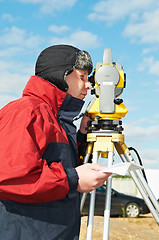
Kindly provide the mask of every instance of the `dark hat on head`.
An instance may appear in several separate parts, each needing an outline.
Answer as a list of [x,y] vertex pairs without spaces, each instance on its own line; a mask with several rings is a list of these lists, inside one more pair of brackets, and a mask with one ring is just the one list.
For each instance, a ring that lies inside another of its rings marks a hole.
[[68,86],[65,80],[65,76],[71,73],[75,68],[87,70],[88,70],[89,75],[91,73],[93,66],[93,64],[89,53],[85,51],[79,50],[79,49],[69,45],[55,45],[47,48],[41,52],[37,60],[35,68],[35,75],[36,75],[52,83],[61,90],[66,92],[68,90]]

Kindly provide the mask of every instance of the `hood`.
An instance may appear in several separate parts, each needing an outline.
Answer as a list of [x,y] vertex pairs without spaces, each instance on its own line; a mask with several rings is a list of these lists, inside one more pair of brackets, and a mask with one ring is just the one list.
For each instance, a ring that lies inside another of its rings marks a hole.
[[89,75],[90,74],[92,70],[93,66],[91,58],[88,52],[79,50],[78,48],[68,45],[55,45],[47,48],[41,52],[37,60],[35,68],[35,75],[36,75],[52,83],[61,90],[65,92],[68,90],[68,86],[65,80],[65,76],[71,73],[75,67],[76,68],[88,70]]

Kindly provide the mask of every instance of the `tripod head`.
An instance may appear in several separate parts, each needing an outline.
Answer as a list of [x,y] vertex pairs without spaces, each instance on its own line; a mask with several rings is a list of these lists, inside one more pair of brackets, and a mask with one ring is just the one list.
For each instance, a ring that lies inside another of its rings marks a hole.
[[112,61],[112,53],[110,48],[105,48],[103,58],[103,62],[98,62],[95,69],[93,75],[89,79],[93,86],[91,94],[95,94],[96,98],[92,100],[88,106],[86,111],[88,116],[90,116],[96,126],[97,126],[100,121],[105,123],[104,126],[113,125],[117,125],[117,122],[121,122],[120,119],[126,115],[128,111],[125,106],[122,99],[117,98],[121,95],[126,85],[126,75],[121,64]]

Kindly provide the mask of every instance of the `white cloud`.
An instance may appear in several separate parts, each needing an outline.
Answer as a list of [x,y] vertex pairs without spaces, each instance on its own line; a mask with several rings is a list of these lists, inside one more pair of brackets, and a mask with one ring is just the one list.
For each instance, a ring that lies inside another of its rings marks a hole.
[[[30,75],[25,73],[23,68],[23,71],[17,71],[13,72],[5,70],[1,71],[0,88],[1,93],[13,93],[20,94],[26,83],[28,79],[28,75],[30,78]],[[15,66],[17,65],[13,65],[12,68]]]
[[143,83],[145,87],[147,85],[152,86],[153,86],[153,91],[158,93],[159,91],[159,60],[157,60],[152,56],[149,57],[147,57],[143,58],[142,63],[141,61],[139,65],[138,66],[138,70],[141,71],[145,71],[152,75],[157,76],[155,77],[156,79],[152,82],[153,81],[148,81]]
[[155,117],[158,121],[159,119],[159,114],[156,114]]
[[156,52],[157,50],[157,49],[154,45],[153,47],[145,48],[143,49],[141,55],[143,55],[143,56],[153,52]]
[[62,38],[56,37],[52,37],[50,41],[51,44],[62,44],[62,43],[75,45],[76,46],[80,48],[92,48],[100,46],[100,39],[98,39],[98,36],[90,32],[81,30],[79,30],[74,32],[68,36]]
[[142,160],[143,158],[143,165],[147,166],[150,165],[152,166],[155,165],[153,166],[158,165],[159,167],[159,151],[158,149],[154,149],[148,148],[150,149],[144,149],[140,150],[140,155]]
[[36,36],[31,33],[29,33],[23,29],[18,28],[14,26],[10,28],[6,28],[0,36],[0,58],[4,60],[0,60],[0,71],[1,75],[0,82],[0,107],[1,107],[8,102],[20,96],[21,96],[23,90],[29,77],[34,74],[34,65],[30,62],[26,61],[26,57],[32,56],[33,53],[37,52],[37,50],[42,41],[42,39],[38,36]]
[[33,75],[33,67],[28,64],[24,63],[24,64],[20,62],[15,62],[11,61],[9,62],[0,62],[0,70],[1,74],[0,83],[0,108],[1,108],[9,102],[14,100],[22,96],[22,92],[30,76]]
[[138,106],[134,106],[127,104],[126,105],[128,106],[126,106],[129,112],[134,112],[138,110],[140,108]]
[[70,28],[68,26],[64,25],[58,26],[54,25],[50,25],[52,26],[49,26],[48,30],[54,33],[59,34],[60,34],[69,30]]
[[34,74],[34,67],[32,64],[20,62],[13,61],[9,60],[11,61],[0,61],[0,70],[1,74],[0,83],[0,107],[1,107],[5,104],[13,99],[20,97],[25,86],[30,76]]
[[119,0],[103,0],[96,3],[94,7],[92,13],[88,15],[88,18],[93,21],[105,21],[108,25],[112,25],[120,20],[128,19],[128,23],[125,27],[123,34],[126,38],[127,37],[131,38],[131,41],[134,41],[142,43],[159,43],[159,33],[157,30],[159,27],[159,2],[154,0],[145,0],[143,3],[143,0],[133,0],[129,1],[125,0],[117,1]]
[[[119,4],[120,3],[116,0],[110,0],[106,1],[100,1],[95,5],[93,9],[94,11],[90,14],[88,16],[89,20],[95,21],[99,21],[98,20],[107,22],[109,24],[114,22],[118,20],[119,19],[123,19],[125,16],[125,12],[124,8],[121,3]],[[125,0],[121,2],[125,2],[124,6],[128,6],[128,4],[126,4],[126,0]]]
[[[65,35],[65,37],[58,37],[55,35],[49,39],[44,37],[30,33],[23,29],[12,26],[13,27],[4,29],[3,33],[0,37],[0,46],[3,47],[2,50],[0,48],[0,56],[3,57],[19,55],[21,52],[23,55],[28,54],[32,54],[32,52],[36,52],[45,41],[46,45],[63,43],[66,44],[71,44],[76,46],[80,48],[92,48],[100,46],[101,42],[101,41],[98,37],[98,36],[88,31],[81,30],[77,30],[68,35],[69,36]],[[65,25],[57,26],[52,24],[49,28],[50,31],[52,31],[57,34],[63,33],[65,31],[69,31],[69,27]],[[8,48],[4,50],[4,45]],[[32,50],[30,53],[30,48]]]
[[22,54],[24,49],[21,47],[15,46],[13,47],[8,47],[4,49],[0,50],[0,57],[1,59],[4,58],[2,59],[7,58],[9,57],[10,58],[16,55],[20,55],[21,52]]
[[1,36],[0,37],[0,46],[8,45],[11,46],[17,46],[21,47],[30,48],[32,49],[36,47],[42,42],[42,38],[41,37],[37,35],[33,35],[32,33],[27,33],[26,30],[18,28],[14,26],[10,27],[12,28],[7,28],[4,30],[4,34]]
[[15,20],[15,19],[11,14],[5,13],[2,15],[2,19],[7,21],[10,22],[14,22]]
[[141,62],[138,66],[138,70],[141,71],[146,71],[144,70],[148,71],[149,74],[153,74],[154,75],[159,76],[159,70],[158,72],[159,68],[159,60],[157,60],[152,56],[148,57],[143,58],[142,63]]
[[[127,137],[131,138],[135,138],[137,142],[138,141],[147,141],[147,139],[151,139],[152,135],[153,137],[153,139],[158,139],[159,133],[159,125],[156,125],[144,127],[139,126],[139,124],[141,124],[141,123],[140,121],[138,125],[137,123],[136,125],[132,123],[133,124],[128,123],[124,124],[124,126],[125,132]],[[145,123],[145,120],[144,121]]]
[[157,30],[159,27],[159,17],[158,19],[159,13],[159,7],[158,9],[148,12],[148,11],[143,13],[139,20],[128,23],[123,32],[124,36],[129,37],[134,41],[138,41],[141,43],[158,43],[159,41],[159,33]]
[[110,24],[111,22],[111,24],[119,20],[123,19],[128,16],[130,18],[134,20],[134,19],[138,19],[138,15],[141,11],[145,11],[146,9],[150,10],[154,8],[159,5],[155,0],[145,0],[143,5],[143,0],[133,0],[129,1],[125,0],[121,0],[119,4],[119,1],[117,0],[106,0],[108,1],[103,0],[101,1],[100,1],[96,4],[95,5],[93,9],[93,13],[92,13],[87,17],[91,20],[98,20],[105,21]]
[[8,61],[0,61],[0,71],[1,73],[5,72],[16,73],[18,72],[22,74],[29,74],[31,73],[33,69],[33,65],[31,63],[19,61],[20,62],[9,60],[10,61],[6,60]]
[[67,0],[63,1],[55,0],[44,0],[46,1],[40,0],[19,0],[19,2],[24,3],[38,4],[41,5],[41,11],[44,13],[51,13],[56,10],[62,10],[62,9],[71,7],[79,0]]
[[[131,146],[136,149],[140,156],[144,166],[147,168],[151,167],[155,168],[157,166],[159,169],[159,155],[158,142],[159,128],[158,121],[156,125],[152,125],[151,121],[147,119],[139,119],[138,121],[134,121],[130,123],[124,123],[123,128],[124,126],[124,130],[123,134],[125,135],[125,144],[129,147]],[[137,160],[138,162],[137,158],[136,153],[135,155],[134,151],[130,151],[136,162]]]

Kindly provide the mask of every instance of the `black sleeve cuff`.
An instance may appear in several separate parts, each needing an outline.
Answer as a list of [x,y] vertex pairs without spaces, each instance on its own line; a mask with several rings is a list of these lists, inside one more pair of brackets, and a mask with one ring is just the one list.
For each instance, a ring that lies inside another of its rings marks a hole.
[[77,135],[77,141],[81,143],[85,143],[87,138],[87,134],[84,134],[79,131],[81,130],[78,130]]
[[76,191],[76,190],[78,186],[78,180],[79,178],[76,170],[74,169],[76,168],[66,168],[64,169],[67,175],[68,179],[69,186],[70,190],[69,192],[73,192]]

